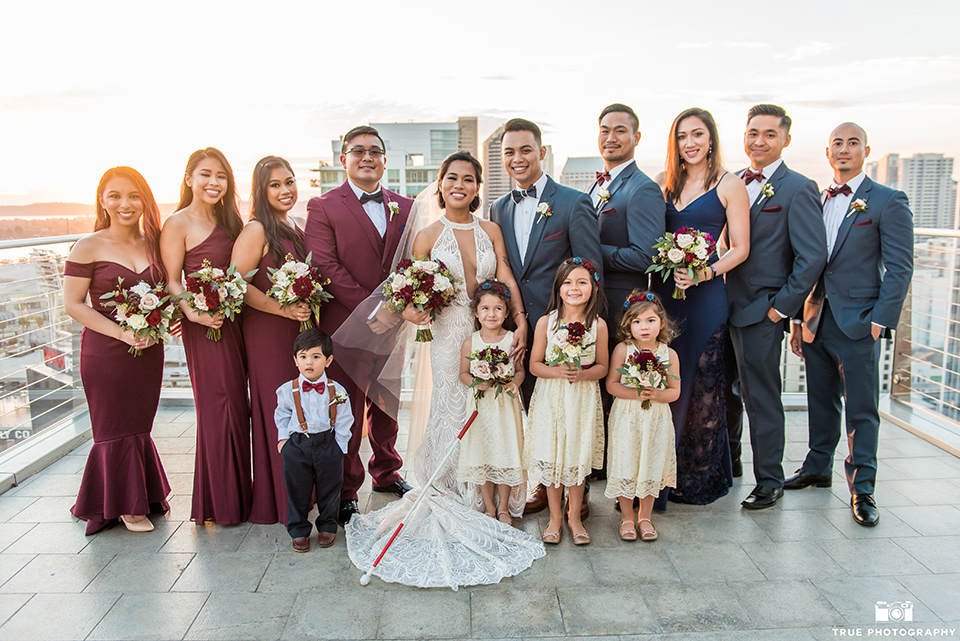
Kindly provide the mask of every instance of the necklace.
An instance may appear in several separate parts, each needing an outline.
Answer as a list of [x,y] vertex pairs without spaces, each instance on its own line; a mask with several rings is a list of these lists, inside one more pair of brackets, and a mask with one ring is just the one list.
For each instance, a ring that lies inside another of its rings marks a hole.
[[467,223],[459,223],[449,220],[445,215],[440,218],[443,225],[454,230],[472,230],[476,228],[478,224],[478,221],[476,217],[471,216],[471,222]]

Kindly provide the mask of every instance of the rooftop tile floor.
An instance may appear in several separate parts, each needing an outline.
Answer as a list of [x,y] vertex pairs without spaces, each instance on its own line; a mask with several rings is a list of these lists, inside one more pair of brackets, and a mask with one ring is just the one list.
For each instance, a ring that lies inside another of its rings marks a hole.
[[[117,527],[89,538],[68,511],[76,496],[89,444],[79,448],[0,497],[0,639],[161,639],[538,639],[811,641],[855,637],[919,638],[960,636],[960,460],[889,423],[882,424],[877,498],[883,516],[877,528],[861,528],[851,518],[841,459],[836,462],[834,488],[789,492],[775,508],[754,512],[740,511],[739,502],[752,488],[750,469],[727,496],[706,507],[674,505],[654,518],[661,536],[657,543],[622,543],[617,536],[618,514],[602,495],[603,483],[593,484],[592,514],[586,523],[594,538],[589,548],[574,548],[569,536],[529,570],[498,585],[452,590],[421,590],[374,580],[367,588],[359,585],[360,572],[348,561],[342,531],[334,547],[295,555],[282,525],[197,526],[189,519],[195,428],[193,406],[162,405],[153,432],[173,489],[170,515],[155,520],[156,531],[138,536]],[[796,469],[806,450],[806,413],[789,412],[785,471]],[[912,604],[913,622],[876,623],[876,602]],[[368,484],[360,496],[363,512],[383,506],[390,496],[370,493]],[[538,536],[547,519],[543,512],[518,524]]]

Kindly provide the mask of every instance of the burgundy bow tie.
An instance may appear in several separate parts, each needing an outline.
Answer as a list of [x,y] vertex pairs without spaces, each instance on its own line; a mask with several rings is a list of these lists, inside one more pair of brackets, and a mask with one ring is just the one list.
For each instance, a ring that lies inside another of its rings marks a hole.
[[746,185],[750,184],[754,181],[762,182],[764,178],[762,171],[755,172],[750,169],[746,169],[743,178]]
[[302,381],[302,391],[305,393],[311,390],[313,390],[321,394],[323,394],[325,390],[325,383],[323,382],[311,383],[307,381]]
[[596,174],[596,182],[598,186],[602,186],[605,181],[611,181],[611,174],[607,171],[601,172],[597,171]]
[[828,188],[827,193],[827,199],[834,197],[841,194],[846,196],[850,196],[852,194],[852,190],[849,185],[845,184],[840,186],[832,186]]

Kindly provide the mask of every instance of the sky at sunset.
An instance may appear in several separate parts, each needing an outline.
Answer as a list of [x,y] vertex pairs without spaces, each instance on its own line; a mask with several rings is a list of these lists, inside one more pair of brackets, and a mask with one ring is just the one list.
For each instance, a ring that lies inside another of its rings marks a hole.
[[669,125],[677,112],[694,105],[711,110],[719,124],[727,168],[743,167],[742,135],[746,109],[758,102],[781,103],[794,118],[793,143],[785,152],[787,163],[823,184],[831,176],[822,151],[832,127],[852,119],[868,130],[873,160],[886,153],[940,152],[960,157],[960,3],[954,0],[902,2],[848,0],[789,2],[504,2],[336,2],[98,2],[5,2],[0,32],[0,206],[55,201],[92,202],[99,175],[113,165],[130,165],[143,172],[161,203],[175,201],[187,156],[198,147],[218,146],[234,166],[241,195],[247,198],[253,163],[268,153],[286,156],[294,165],[306,196],[308,168],[330,158],[330,142],[352,126],[370,122],[451,121],[460,116],[479,116],[481,140],[508,117],[523,116],[540,123],[557,159],[557,174],[567,156],[597,155],[596,116],[610,102],[626,102],[638,112],[643,135],[637,155],[638,165],[652,174],[662,167]]

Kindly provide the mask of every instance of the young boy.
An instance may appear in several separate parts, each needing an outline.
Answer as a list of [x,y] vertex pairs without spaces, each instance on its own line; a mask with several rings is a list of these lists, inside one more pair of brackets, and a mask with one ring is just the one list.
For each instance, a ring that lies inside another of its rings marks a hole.
[[334,544],[338,526],[336,520],[339,507],[344,455],[347,451],[354,419],[349,399],[342,387],[327,379],[325,370],[333,360],[333,346],[331,338],[318,329],[309,329],[300,333],[294,342],[294,359],[301,376],[277,388],[277,407],[274,418],[278,431],[278,447],[283,463],[283,475],[288,498],[287,528],[292,540],[292,546],[295,552],[309,552],[312,526],[308,519],[312,494],[315,489],[318,514],[316,522],[319,547],[328,547]]

